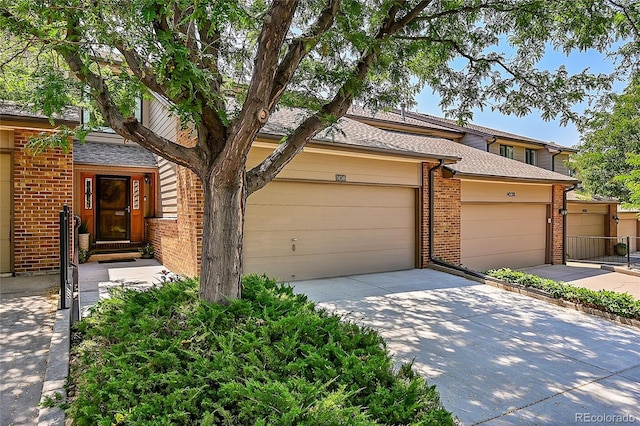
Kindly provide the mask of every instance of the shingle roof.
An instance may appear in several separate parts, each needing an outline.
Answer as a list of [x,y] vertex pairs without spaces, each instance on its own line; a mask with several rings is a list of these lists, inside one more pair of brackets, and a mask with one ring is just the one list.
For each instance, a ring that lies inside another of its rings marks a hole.
[[375,120],[382,121],[405,125],[410,125],[423,128],[427,127],[430,129],[454,132],[464,133],[464,131],[455,130],[448,127],[432,124],[425,126],[425,122],[422,120],[416,119],[406,114],[403,115],[400,111],[395,110],[390,112],[380,111],[374,113],[371,111],[359,106],[351,106],[346,115],[348,117],[352,117],[356,119],[359,117],[375,119]]
[[[343,117],[338,122],[337,126],[319,133],[313,140],[317,141],[364,148],[384,150],[390,152],[418,155],[428,158],[459,159],[457,163],[445,167],[461,175],[506,178],[518,180],[535,181],[560,182],[569,184],[579,182],[571,177],[460,144],[447,139],[414,135],[384,130],[368,125],[347,117]],[[261,132],[275,136],[282,136],[288,133],[288,129],[294,128],[304,117],[304,111],[296,109],[281,109],[273,114]]]
[[135,167],[156,168],[157,164],[155,156],[149,151],[134,143],[123,144],[117,143],[109,143],[87,142],[83,144],[78,141],[74,142],[73,159],[74,164],[86,164],[108,166]]
[[447,126],[451,129],[464,132],[470,130],[488,137],[496,136],[513,140],[542,145],[570,152],[578,152],[576,149],[560,145],[554,142],[549,142],[495,129],[470,123],[465,124],[465,126],[460,126],[457,121],[422,113],[414,112],[408,112],[404,114],[417,120],[429,123],[431,125],[439,125],[437,123]]
[[[37,119],[48,120],[48,117],[44,114],[40,112],[35,112],[27,106],[20,105],[13,102],[0,101],[0,115],[7,117]],[[80,121],[79,109],[74,107],[67,107],[62,114],[54,114],[53,119],[74,123],[79,123]]]

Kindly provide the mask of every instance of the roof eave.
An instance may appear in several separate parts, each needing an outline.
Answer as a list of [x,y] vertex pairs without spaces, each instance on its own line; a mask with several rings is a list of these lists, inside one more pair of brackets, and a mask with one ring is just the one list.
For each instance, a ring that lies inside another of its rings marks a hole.
[[445,166],[455,176],[483,179],[506,181],[530,183],[559,184],[563,184],[569,186],[574,185],[580,182],[579,180],[573,179],[562,180],[558,179],[533,178],[525,177],[517,177],[485,174],[462,172],[456,170]]

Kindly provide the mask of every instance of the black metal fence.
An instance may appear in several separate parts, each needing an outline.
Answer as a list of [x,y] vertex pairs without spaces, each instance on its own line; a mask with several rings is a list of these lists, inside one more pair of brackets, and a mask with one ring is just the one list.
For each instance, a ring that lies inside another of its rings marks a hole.
[[[65,204],[59,213],[60,223],[59,235],[60,243],[60,268],[59,309],[68,309],[73,307],[74,293],[77,287],[78,279],[78,271],[77,267],[78,263],[78,243],[77,230],[80,224],[78,215],[73,218],[73,229],[71,225],[72,218],[70,208]],[[71,251],[71,242],[75,242]]]
[[637,242],[634,237],[607,237],[585,236],[567,236],[565,249],[568,260],[615,264],[626,264],[629,268],[632,263],[632,259],[635,260],[637,256],[632,256],[632,252],[637,251]]

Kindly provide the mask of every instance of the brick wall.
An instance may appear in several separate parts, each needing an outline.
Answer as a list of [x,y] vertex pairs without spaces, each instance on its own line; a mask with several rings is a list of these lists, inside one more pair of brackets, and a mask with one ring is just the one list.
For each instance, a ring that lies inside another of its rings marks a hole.
[[550,260],[551,264],[562,264],[564,245],[563,220],[563,216],[560,212],[563,206],[563,203],[565,186],[561,184],[552,185],[551,228],[551,247]]
[[43,274],[57,272],[59,267],[59,212],[64,204],[72,206],[73,196],[73,171],[72,152],[66,153],[60,149],[50,149],[34,156],[25,151],[25,145],[30,137],[39,133],[39,131],[15,129],[14,134],[14,194],[14,270],[17,275]]
[[[434,203],[433,252],[432,257],[450,263],[460,265],[461,241],[461,224],[460,220],[461,204],[461,185],[459,179],[448,178],[443,176],[443,169],[434,171]],[[429,189],[430,169],[438,165],[435,163],[423,163],[423,178],[421,232],[422,246],[422,265],[427,266],[429,262],[429,234],[430,230],[429,223],[430,218],[429,213],[430,206],[429,195]]]
[[180,254],[178,241],[177,218],[145,218],[146,227],[145,240],[151,243],[154,248],[154,257],[161,263],[171,270],[173,269],[165,264],[165,256],[167,261],[174,259],[180,258]]
[[[182,166],[177,166],[176,171],[177,197],[177,218],[165,219],[147,219],[147,239],[151,241],[154,247],[155,257],[163,263],[172,272],[189,277],[200,276],[200,262],[202,247],[202,224],[204,209],[203,193],[201,181],[192,171]],[[195,142],[188,130],[178,133],[178,143],[187,146],[193,146]]]

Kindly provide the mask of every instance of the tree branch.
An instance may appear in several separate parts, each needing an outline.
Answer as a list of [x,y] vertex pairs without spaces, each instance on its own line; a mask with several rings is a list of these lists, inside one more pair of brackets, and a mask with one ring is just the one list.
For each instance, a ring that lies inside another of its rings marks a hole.
[[301,61],[317,44],[320,35],[324,34],[333,24],[336,15],[339,9],[340,0],[329,0],[326,6],[322,11],[315,22],[306,33],[292,40],[288,47],[286,55],[280,63],[278,67],[269,99],[268,110],[272,111],[285,90]]
[[[291,161],[318,132],[327,126],[329,118],[340,118],[345,114],[351,105],[359,87],[366,77],[373,62],[379,54],[379,45],[384,39],[401,30],[403,26],[396,25],[396,16],[405,0],[391,7],[386,18],[380,26],[374,39],[374,43],[365,50],[359,60],[351,77],[337,91],[333,99],[322,107],[319,111],[305,119],[263,162],[247,172],[246,180],[247,184],[247,196],[265,186]],[[407,26],[428,5],[430,1],[423,1],[405,15],[413,17],[404,21]]]

